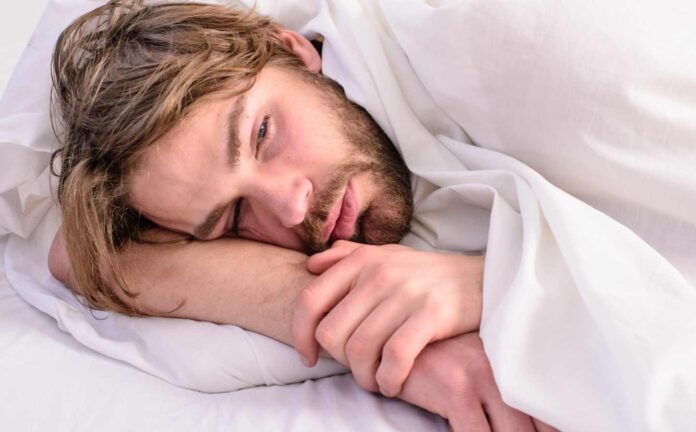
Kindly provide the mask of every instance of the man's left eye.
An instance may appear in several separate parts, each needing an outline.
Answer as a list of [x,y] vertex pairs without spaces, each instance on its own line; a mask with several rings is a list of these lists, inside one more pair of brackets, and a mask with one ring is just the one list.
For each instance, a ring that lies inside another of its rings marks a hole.
[[273,136],[273,126],[271,116],[268,114],[264,116],[264,117],[258,129],[257,134],[257,138],[255,152],[255,156],[259,158],[267,141],[271,140]]
[[268,132],[268,127],[269,115],[266,115],[263,120],[259,127],[259,129],[257,135],[257,142],[260,143],[264,140]]

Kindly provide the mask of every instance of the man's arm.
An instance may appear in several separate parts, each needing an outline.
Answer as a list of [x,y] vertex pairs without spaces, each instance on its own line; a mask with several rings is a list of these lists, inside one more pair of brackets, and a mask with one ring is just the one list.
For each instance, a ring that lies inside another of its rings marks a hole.
[[[306,270],[307,256],[298,252],[260,243],[238,239],[222,238],[214,241],[171,244],[130,243],[120,255],[120,263],[130,289],[138,293],[137,299],[143,307],[150,311],[163,311],[152,315],[164,315],[168,311],[175,310],[169,316],[236,325],[268,336],[287,344],[292,344],[291,327],[292,315],[297,294],[315,277]],[[49,267],[55,278],[73,289],[75,283],[70,270],[70,266],[61,231],[59,231],[49,251]],[[133,300],[115,288],[121,299],[128,304],[133,304]],[[162,240],[172,235],[159,231],[155,236]],[[176,310],[183,300],[183,306]]]
[[[183,299],[187,302],[171,316],[238,325],[288,344],[292,344],[291,326],[296,297],[315,277],[306,270],[307,257],[300,253],[268,245],[236,239],[220,239],[212,241],[170,245],[132,244],[121,254],[123,269],[132,289],[140,293],[139,299],[144,307],[160,310],[174,309]],[[497,406],[496,412],[486,412],[491,422],[519,426],[513,430],[532,431],[528,418],[504,404],[501,400],[481,346],[477,337],[465,335],[428,346],[417,359],[399,398],[446,417],[458,431],[460,425],[467,425],[470,418],[485,418],[484,406]],[[49,254],[49,265],[52,275],[67,285],[74,284],[61,232],[58,232]],[[123,296],[123,301],[132,302],[127,297]]]

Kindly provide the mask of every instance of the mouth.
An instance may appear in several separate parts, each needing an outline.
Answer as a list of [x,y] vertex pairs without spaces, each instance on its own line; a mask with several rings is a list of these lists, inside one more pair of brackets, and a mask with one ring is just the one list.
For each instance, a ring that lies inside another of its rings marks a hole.
[[357,198],[353,188],[352,181],[348,181],[343,194],[337,201],[331,211],[326,225],[322,233],[322,238],[326,243],[338,240],[346,240],[353,236],[359,213]]

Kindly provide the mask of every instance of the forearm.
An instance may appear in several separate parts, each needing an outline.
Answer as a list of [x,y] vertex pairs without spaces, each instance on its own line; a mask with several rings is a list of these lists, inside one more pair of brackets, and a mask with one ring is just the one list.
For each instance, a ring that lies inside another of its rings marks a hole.
[[[297,252],[269,245],[237,239],[219,239],[213,241],[178,244],[149,244],[131,243],[120,255],[120,263],[129,288],[138,294],[136,302],[151,314],[187,318],[224,324],[233,324],[268,336],[291,345],[291,331],[292,315],[296,296],[313,277],[306,269],[306,256]],[[52,273],[69,286],[75,283],[65,271],[66,262],[58,265],[50,258]],[[113,288],[120,298],[130,304],[135,302],[115,287]],[[54,258],[60,251],[60,237],[50,252]]]

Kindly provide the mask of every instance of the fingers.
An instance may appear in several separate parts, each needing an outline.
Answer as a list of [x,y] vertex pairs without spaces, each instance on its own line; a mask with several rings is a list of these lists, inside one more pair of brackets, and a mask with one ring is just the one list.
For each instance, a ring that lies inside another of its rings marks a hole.
[[[333,309],[346,295],[351,289],[358,270],[345,261],[339,261],[311,283],[298,295],[294,312],[292,329],[293,341],[297,350],[305,365],[312,366],[316,363],[318,352],[318,344],[316,338],[316,332],[319,324],[327,313]],[[325,335],[326,339],[330,337],[329,333]]]
[[488,401],[485,405],[485,409],[488,414],[491,429],[495,432],[515,431],[518,432],[535,432],[536,429],[531,418],[527,415],[505,404],[500,398],[495,401]]
[[358,248],[362,246],[361,244],[342,240],[334,243],[331,248],[323,252],[314,255],[309,258],[307,262],[307,269],[312,273],[317,274],[321,274]]
[[[346,353],[349,341],[356,330],[372,313],[379,302],[379,298],[373,296],[366,290],[358,289],[354,290],[339,301],[337,305],[333,307],[319,323],[314,334],[317,341],[332,357],[344,365],[352,369],[352,364],[348,358]],[[359,349],[354,340],[352,349]],[[377,360],[378,356],[373,357]]]
[[488,419],[485,414],[481,405],[472,401],[471,405],[463,406],[461,408],[458,412],[448,418],[451,429],[455,432],[491,432],[491,428]]
[[382,354],[382,358],[376,374],[376,379],[381,393],[388,397],[394,397],[400,393],[403,385],[412,369],[416,358],[432,340],[434,317],[422,312],[410,316],[393,334],[385,344]]
[[479,369],[479,374],[488,378],[481,381],[483,390],[483,407],[487,414],[491,429],[495,432],[515,431],[518,432],[535,432],[536,428],[531,417],[511,407],[504,402],[495,381],[490,366],[483,370]]
[[312,293],[304,289],[297,298],[297,305],[293,314],[292,333],[292,337],[295,348],[305,366],[310,367],[315,365],[317,360],[319,348],[318,344],[315,339],[313,330],[317,325],[320,318],[315,318],[308,308],[313,304]]
[[448,419],[451,429],[458,432],[490,432],[490,427],[477,390],[476,382],[477,376],[469,374],[468,369],[472,359],[477,359],[482,351],[469,349],[470,342],[477,342],[475,337],[462,343],[462,335],[458,337],[436,342],[427,346],[417,358],[412,370],[403,386],[399,398]]
[[351,335],[346,345],[346,356],[355,379],[361,387],[369,391],[377,392],[379,389],[377,384],[376,375],[384,345],[405,320],[405,315],[398,302],[388,301],[379,304]]

